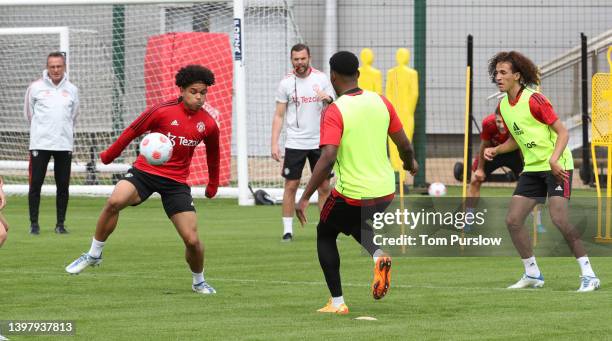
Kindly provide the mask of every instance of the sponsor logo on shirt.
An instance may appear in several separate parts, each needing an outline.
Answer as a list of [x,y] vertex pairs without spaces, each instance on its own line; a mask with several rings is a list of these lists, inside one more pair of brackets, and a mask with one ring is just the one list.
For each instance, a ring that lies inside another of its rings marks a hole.
[[171,123],[171,126],[178,126],[179,124],[177,120],[173,120]]
[[[310,97],[306,96],[299,96],[300,97],[297,97],[297,102],[299,106],[299,104],[314,103],[319,102],[319,99],[315,96]],[[294,96],[291,97],[293,102],[296,102],[296,97]]]
[[178,144],[182,146],[190,147],[194,147],[198,145],[200,141],[188,139],[183,136],[178,136],[171,134],[173,133],[168,132],[167,135],[168,137],[171,141],[173,146],[175,146],[178,139]]

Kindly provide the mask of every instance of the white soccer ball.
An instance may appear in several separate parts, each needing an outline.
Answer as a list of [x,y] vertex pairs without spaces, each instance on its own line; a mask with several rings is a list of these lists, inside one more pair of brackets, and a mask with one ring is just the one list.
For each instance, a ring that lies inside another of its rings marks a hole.
[[154,165],[161,165],[166,162],[171,158],[172,154],[173,147],[172,143],[168,137],[160,133],[155,132],[146,135],[140,143],[140,152],[145,158],[149,164]]
[[433,182],[435,183],[431,183],[428,189],[428,194],[431,196],[440,197],[438,196],[443,196],[447,194],[447,190],[445,185],[443,183],[437,182]]

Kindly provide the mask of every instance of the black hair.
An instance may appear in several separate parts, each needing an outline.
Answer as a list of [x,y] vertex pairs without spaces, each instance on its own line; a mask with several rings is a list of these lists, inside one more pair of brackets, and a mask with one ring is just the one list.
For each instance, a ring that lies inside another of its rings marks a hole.
[[49,58],[55,57],[59,57],[63,59],[64,64],[66,64],[66,56],[65,52],[56,51],[49,53],[49,55],[47,57],[47,62]]
[[310,55],[310,50],[308,46],[302,43],[298,43],[291,48],[290,54],[291,56],[293,52],[298,52],[304,50],[306,50],[309,57]]
[[175,83],[178,87],[185,88],[195,83],[202,83],[208,86],[212,86],[215,82],[215,78],[213,72],[207,68],[200,65],[187,65],[178,71],[175,77],[176,81]]
[[341,51],[336,53],[330,58],[329,62],[330,66],[330,70],[335,72],[341,75],[348,76],[354,76],[358,73],[359,63],[358,59],[355,54],[348,51]]

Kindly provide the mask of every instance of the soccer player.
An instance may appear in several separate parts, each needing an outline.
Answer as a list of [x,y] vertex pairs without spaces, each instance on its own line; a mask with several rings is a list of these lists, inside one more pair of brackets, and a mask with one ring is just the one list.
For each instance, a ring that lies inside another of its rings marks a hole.
[[565,126],[558,118],[547,98],[540,93],[528,87],[539,84],[539,72],[537,67],[530,59],[515,51],[497,53],[489,62],[488,71],[491,79],[505,95],[499,104],[498,109],[511,134],[503,144],[484,149],[485,159],[491,161],[499,154],[504,154],[520,149],[524,158],[525,165],[511,200],[506,219],[507,226],[514,245],[523,261],[525,272],[520,280],[508,288],[512,289],[537,288],[544,286],[544,278],[536,262],[527,231],[523,226],[526,217],[533,208],[539,198],[548,198],[550,215],[553,223],[560,231],[577,260],[581,270],[579,292],[593,291],[599,288],[600,281],[595,274],[580,238],[580,234],[571,224],[568,218],[569,202],[571,191],[573,164],[572,156],[567,146],[569,135]]
[[[276,108],[272,126],[271,149],[271,157],[279,163],[281,159],[279,148],[279,138],[284,118],[286,113],[286,130],[285,155],[281,174],[285,179],[282,207],[283,234],[281,241],[290,242],[293,238],[293,219],[296,196],[306,159],[308,159],[311,171],[313,170],[316,163],[320,156],[319,142],[321,115],[322,110],[335,99],[335,94],[327,76],[323,73],[310,66],[310,52],[309,47],[303,44],[297,44],[291,48],[290,57],[294,69],[280,83],[276,97]],[[329,179],[325,179],[318,188],[318,200],[320,210],[329,193]]]
[[5,206],[6,204],[6,198],[5,194],[3,190],[3,180],[1,176],[0,175],[0,246],[1,248],[7,238],[8,230],[8,224],[6,220],[2,214],[1,211]]
[[[471,200],[468,201],[468,210],[472,209],[476,204],[480,194],[480,190],[481,186],[494,171],[501,167],[509,167],[517,179],[523,168],[523,163],[522,156],[519,150],[514,151],[506,154],[496,155],[492,161],[486,161],[484,158],[484,149],[497,146],[503,143],[508,139],[509,133],[498,110],[496,112],[485,117],[482,121],[482,130],[480,136],[481,142],[478,155],[474,159],[472,166],[473,175],[468,190],[468,196]],[[541,212],[540,205],[537,205],[536,217],[537,221],[537,228],[540,233],[546,231],[541,221]],[[469,226],[466,226],[465,230],[469,230]]]
[[192,157],[197,145],[202,141],[206,144],[206,149],[209,179],[205,194],[209,198],[214,197],[218,189],[219,173],[219,129],[213,117],[202,108],[209,87],[214,84],[214,74],[208,69],[199,65],[189,65],[180,69],[176,75],[176,84],[180,89],[180,97],[157,105],[143,112],[119,137],[109,148],[99,155],[103,163],[108,164],[118,157],[131,141],[146,132],[157,132],[168,136],[173,142],[173,153],[169,161],[159,166],[149,165],[141,154],[124,178],[118,182],[99,217],[90,250],[66,267],[66,271],[72,274],[78,274],[87,267],[100,264],[102,251],[106,241],[117,225],[120,211],[126,207],[138,205],[144,201],[154,192],[158,192],[161,196],[164,209],[185,244],[185,256],[193,277],[192,289],[197,293],[212,294],[216,292],[204,279],[203,264],[204,259],[203,246],[198,237],[197,220],[190,189],[186,182]]
[[343,299],[340,275],[340,260],[336,240],[340,232],[350,235],[366,249],[375,262],[372,294],[375,299],[382,299],[389,289],[391,274],[391,258],[373,243],[373,230],[366,222],[373,214],[384,211],[394,197],[395,189],[394,172],[387,155],[387,135],[397,145],[404,168],[414,175],[419,167],[413,157],[413,148],[391,103],[384,96],[358,88],[358,59],[352,52],[340,51],[330,58],[331,81],[339,98],[327,108],[322,119],[320,144],[322,149],[322,154],[296,208],[296,214],[302,224],[306,223],[306,211],[310,197],[318,186],[324,181],[334,166],[337,181],[320,214],[320,219],[317,229],[317,248],[318,256],[331,296],[326,306],[317,311],[324,313],[348,314],[348,308]]
[[55,233],[62,234],[69,233],[64,225],[69,198],[69,189],[72,154],[74,143],[74,127],[79,110],[79,99],[77,87],[69,81],[66,72],[66,58],[62,52],[53,52],[48,55],[46,68],[43,72],[43,77],[31,83],[26,92],[24,107],[24,116],[30,123],[30,141],[29,190],[28,197],[30,221],[30,233],[37,236],[40,232],[39,217],[40,196],[50,158],[54,158],[54,176],[57,188],[56,197],[56,222]]

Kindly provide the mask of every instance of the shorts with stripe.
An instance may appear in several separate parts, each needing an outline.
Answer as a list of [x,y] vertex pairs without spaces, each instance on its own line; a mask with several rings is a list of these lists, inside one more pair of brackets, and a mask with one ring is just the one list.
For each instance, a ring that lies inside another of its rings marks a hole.
[[569,199],[571,195],[572,183],[572,174],[573,170],[566,170],[569,174],[569,178],[563,182],[559,182],[554,176],[551,171],[527,172],[523,172],[519,177],[517,186],[513,194],[535,199],[556,196],[563,197]]
[[338,232],[342,232],[346,235],[352,235],[357,231],[364,228],[369,228],[367,220],[371,219],[375,213],[384,212],[392,201],[393,196],[384,197],[384,200],[371,199],[366,201],[360,206],[350,204],[342,197],[332,191],[325,203],[321,211],[320,216],[319,229],[332,229]]
[[169,218],[177,213],[189,211],[195,211],[193,200],[189,186],[171,179],[141,171],[136,168],[130,168],[123,179],[133,184],[138,192],[141,202],[132,206],[136,206],[145,201],[155,192],[160,193],[163,206],[166,213]]

